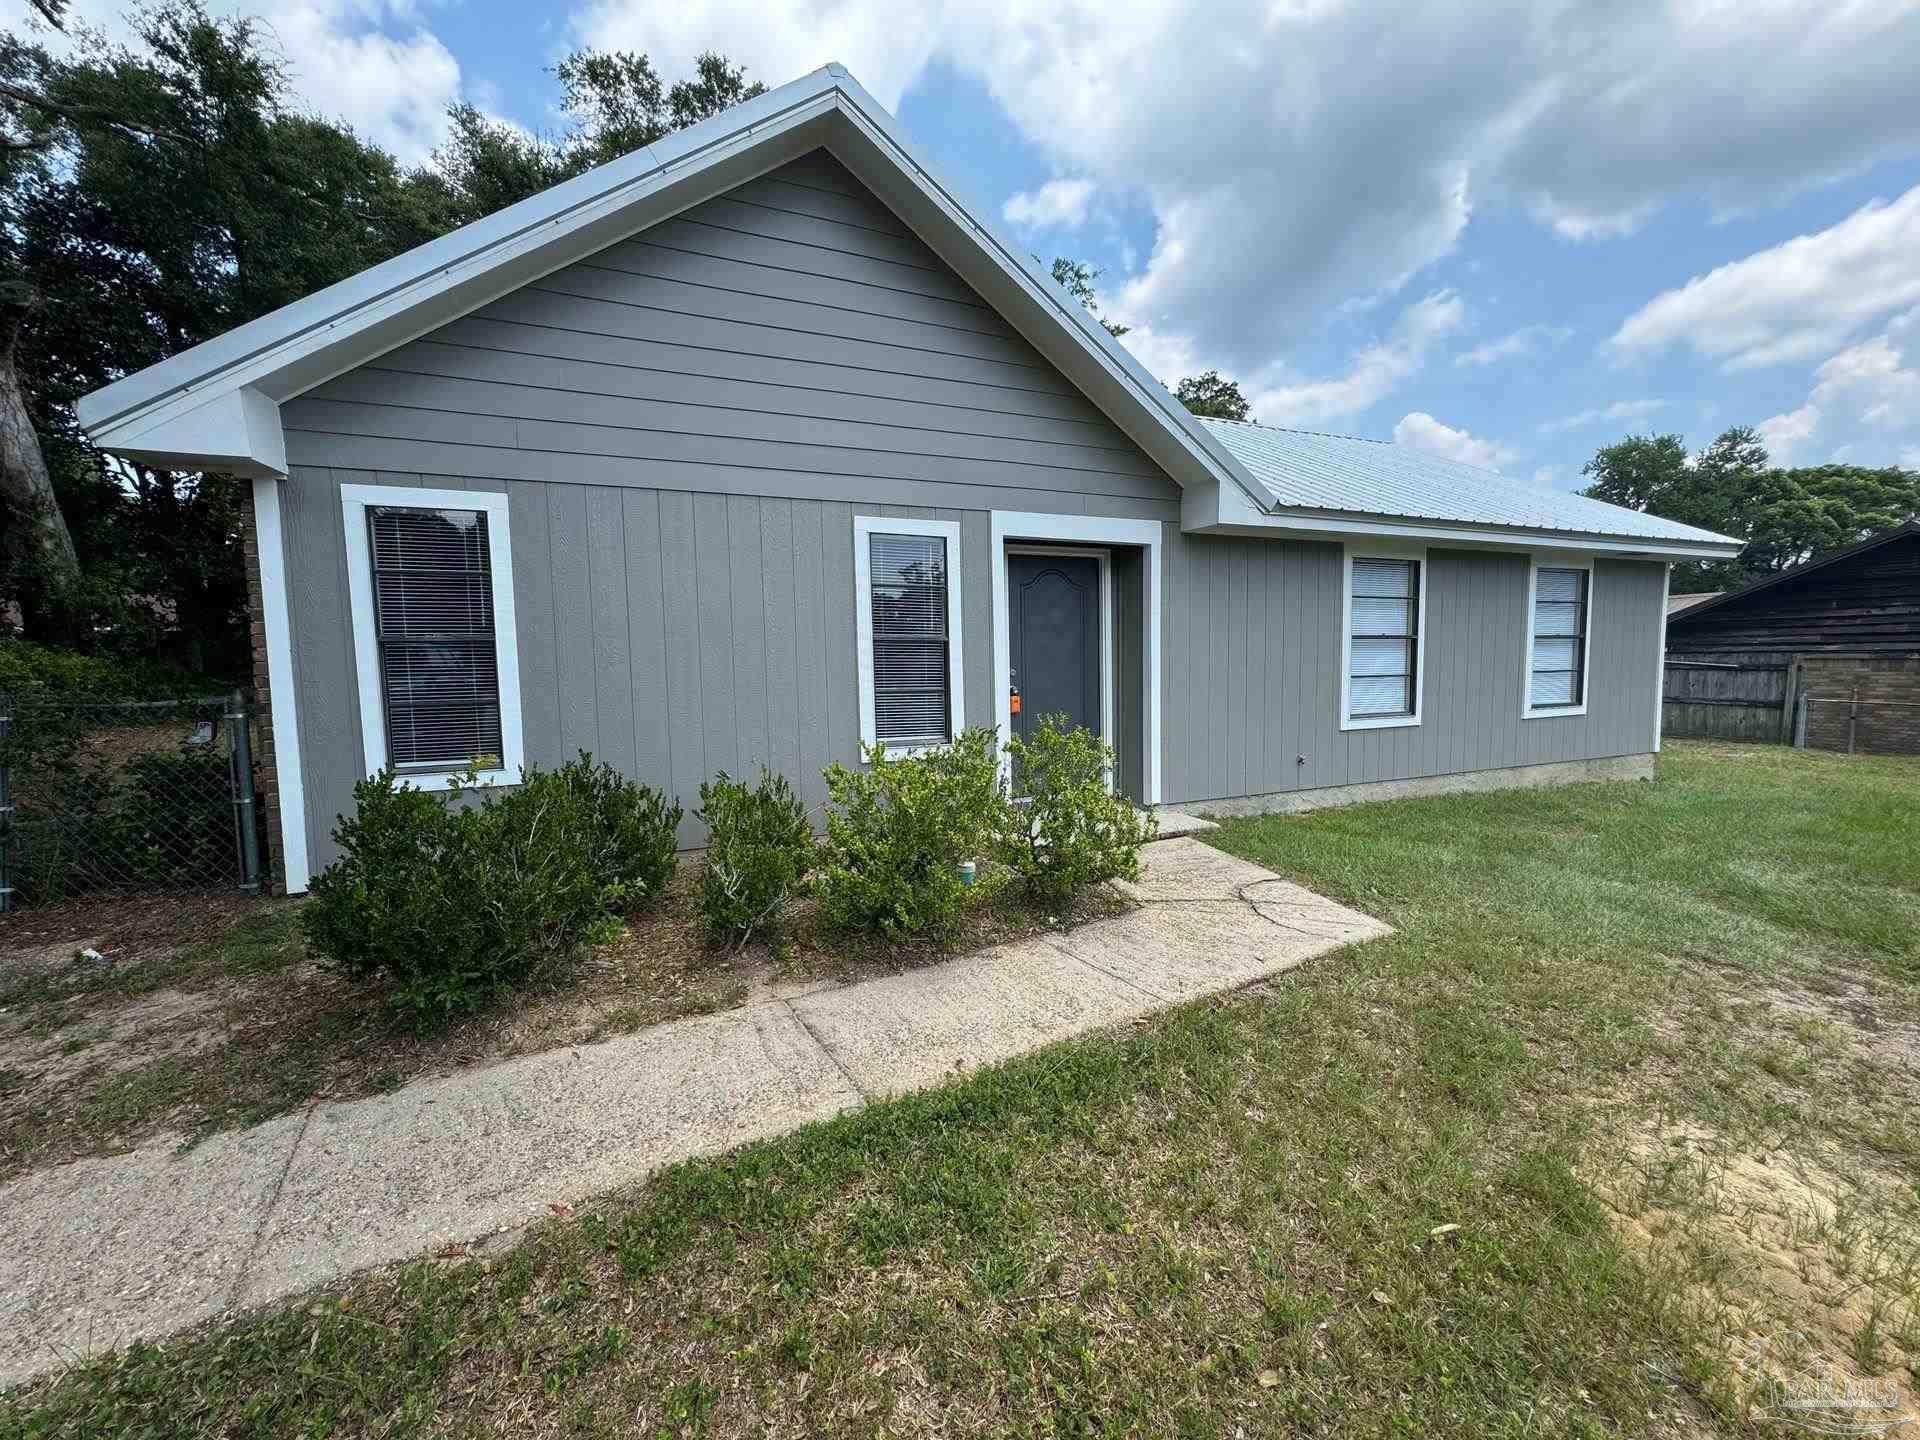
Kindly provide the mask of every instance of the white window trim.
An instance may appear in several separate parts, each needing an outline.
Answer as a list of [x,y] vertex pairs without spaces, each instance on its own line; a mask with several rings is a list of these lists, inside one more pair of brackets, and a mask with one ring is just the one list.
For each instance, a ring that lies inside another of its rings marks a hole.
[[[1343,570],[1340,619],[1341,645],[1339,700],[1339,727],[1342,731],[1415,727],[1422,723],[1425,695],[1424,670],[1428,647],[1427,591],[1429,570],[1426,547],[1371,544],[1356,546],[1350,543],[1343,546]],[[1415,629],[1414,705],[1412,714],[1354,718],[1351,713],[1351,668],[1353,578],[1355,560],[1417,561],[1418,587]]]
[[[853,518],[859,699],[863,748],[877,743],[874,691],[870,538],[875,534],[941,536],[947,541],[949,733],[957,736],[964,728],[963,614],[961,598],[961,528],[958,522],[905,517],[857,515]],[[885,751],[889,756],[923,754],[943,746],[888,743]]]
[[[1586,715],[1589,701],[1591,661],[1597,599],[1593,557],[1574,552],[1535,552],[1529,556],[1528,579],[1524,620],[1524,647],[1521,694],[1521,714],[1523,719],[1555,718]],[[1535,602],[1537,587],[1537,573],[1540,568],[1584,570],[1587,574],[1582,656],[1580,703],[1574,706],[1533,707],[1531,697],[1534,650]]]
[[1142,549],[1145,555],[1143,637],[1143,803],[1153,805],[1161,802],[1161,572],[1162,522],[1097,516],[994,510],[990,514],[993,659],[995,718],[1003,758],[1012,735],[1010,612],[1007,558],[1008,543],[1028,542],[1123,546]]
[[[517,783],[525,771],[508,499],[504,493],[482,491],[348,484],[340,486],[365,772],[369,777],[387,766],[388,755],[366,513],[369,505],[479,511],[487,515],[501,723],[502,764],[478,773],[475,783],[482,785]],[[408,770],[397,777],[402,784],[422,790],[446,790],[465,774],[463,767],[443,770]]]

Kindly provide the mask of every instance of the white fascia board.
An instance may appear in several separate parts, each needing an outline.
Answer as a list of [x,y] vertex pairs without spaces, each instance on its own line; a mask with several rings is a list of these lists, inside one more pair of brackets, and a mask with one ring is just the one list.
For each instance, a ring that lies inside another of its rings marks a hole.
[[286,474],[284,433],[277,403],[250,385],[240,389],[217,394],[198,407],[148,427],[109,447],[118,455],[162,469],[209,469],[247,479],[280,478]]
[[839,106],[838,79],[824,69],[394,258],[85,396],[76,405],[82,427],[103,449],[132,451],[149,432],[164,432],[171,453],[206,455],[205,468],[221,450],[193,451],[195,436],[215,445],[223,432],[201,429],[186,419],[204,412],[210,400],[249,387],[281,402],[510,291],[822,144],[819,122]]
[[1233,491],[1223,488],[1183,496],[1182,529],[1188,533],[1333,541],[1353,536],[1430,543],[1454,548],[1533,551],[1553,549],[1635,559],[1692,560],[1735,558],[1743,548],[1737,543],[1713,544],[1621,535],[1585,535],[1555,530],[1479,527],[1441,521],[1260,509]]

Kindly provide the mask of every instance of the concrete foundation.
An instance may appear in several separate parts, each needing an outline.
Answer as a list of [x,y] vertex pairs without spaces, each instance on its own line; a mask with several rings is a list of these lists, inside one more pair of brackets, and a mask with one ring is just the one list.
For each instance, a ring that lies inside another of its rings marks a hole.
[[1219,818],[1291,813],[1339,806],[1456,793],[1540,787],[1595,781],[1646,780],[1653,779],[1655,755],[1643,754],[1465,772],[1435,776],[1200,801],[1184,802],[1181,809]]

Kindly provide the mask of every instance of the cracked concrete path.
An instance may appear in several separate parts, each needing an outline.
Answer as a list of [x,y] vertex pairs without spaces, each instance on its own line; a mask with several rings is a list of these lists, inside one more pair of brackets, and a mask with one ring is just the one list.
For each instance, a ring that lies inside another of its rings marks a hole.
[[137,1339],[155,1339],[218,1315],[266,1303],[359,1270],[520,1226],[683,1159],[723,1151],[1179,1002],[1249,984],[1337,947],[1390,934],[1389,927],[1189,838],[1147,846],[1140,882],[1123,887],[1142,908],[1062,935],[1037,937],[903,974],[661,1025],[599,1044],[523,1057],[348,1103],[322,1103],[247,1131],[214,1136],[181,1156],[168,1142],[30,1174],[0,1188],[0,1386]]

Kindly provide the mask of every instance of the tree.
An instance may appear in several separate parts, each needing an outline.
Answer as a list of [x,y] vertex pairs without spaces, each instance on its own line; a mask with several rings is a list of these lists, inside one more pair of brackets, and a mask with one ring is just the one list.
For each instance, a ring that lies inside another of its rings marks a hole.
[[1095,284],[1105,271],[1089,262],[1072,260],[1066,257],[1055,257],[1051,266],[1052,277],[1058,283],[1115,338],[1125,335],[1131,327],[1102,317]]
[[1756,431],[1745,426],[1728,429],[1690,461],[1679,435],[1630,437],[1600,449],[1582,471],[1596,479],[1582,494],[1742,539],[1746,545],[1737,560],[1680,564],[1674,568],[1675,590],[1728,589],[1792,566],[1920,515],[1920,471],[1835,465],[1793,469],[1774,469]]
[[1175,396],[1190,412],[1199,416],[1241,421],[1251,421],[1250,404],[1241,391],[1236,381],[1220,376],[1216,370],[1210,369],[1199,376],[1182,379],[1175,388]]
[[697,57],[694,77],[666,86],[644,54],[584,50],[566,56],[552,70],[562,87],[561,111],[569,123],[561,135],[552,138],[531,134],[490,118],[469,104],[456,104],[449,112],[453,133],[435,154],[435,172],[420,178],[422,186],[444,185],[450,222],[463,223],[481,217],[763,93],[765,86],[745,79],[745,70],[710,52]]

